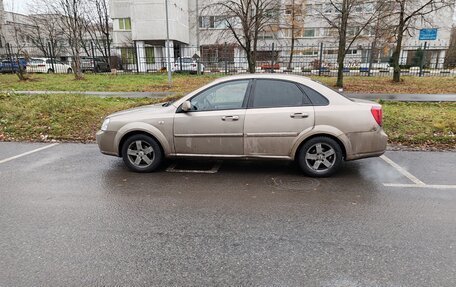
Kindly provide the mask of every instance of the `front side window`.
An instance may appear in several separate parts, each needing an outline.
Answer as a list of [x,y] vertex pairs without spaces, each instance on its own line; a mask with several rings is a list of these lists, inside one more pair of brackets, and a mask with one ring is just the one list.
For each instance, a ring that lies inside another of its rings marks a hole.
[[249,84],[249,80],[238,81],[230,82],[218,85],[207,90],[199,94],[191,99],[192,111],[210,111],[217,110],[238,109],[242,108],[244,100],[247,90]]
[[286,107],[293,107],[297,106],[310,105],[310,102],[297,86],[296,84],[290,82],[273,80],[257,80],[255,85],[253,101],[252,108],[263,108]]

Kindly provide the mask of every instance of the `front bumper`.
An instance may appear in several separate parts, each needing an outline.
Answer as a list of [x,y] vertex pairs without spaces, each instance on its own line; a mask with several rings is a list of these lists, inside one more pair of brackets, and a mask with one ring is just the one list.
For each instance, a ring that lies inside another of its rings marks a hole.
[[117,146],[115,146],[115,138],[117,133],[113,131],[103,131],[101,130],[96,133],[96,141],[101,152],[101,153],[114,156],[119,156],[119,151]]

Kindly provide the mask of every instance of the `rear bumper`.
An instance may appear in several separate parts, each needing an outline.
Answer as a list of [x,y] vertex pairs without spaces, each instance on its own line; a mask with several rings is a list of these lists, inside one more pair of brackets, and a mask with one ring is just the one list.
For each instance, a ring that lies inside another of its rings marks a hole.
[[382,155],[386,150],[388,139],[388,137],[381,127],[380,129],[376,131],[356,133],[350,133],[346,135],[350,139],[351,149],[350,151],[347,150],[346,160],[353,160],[371,157],[377,157]]
[[119,156],[119,152],[117,147],[114,144],[115,140],[116,132],[110,131],[101,131],[101,130],[96,133],[96,141],[97,143],[101,153],[108,155],[117,156]]

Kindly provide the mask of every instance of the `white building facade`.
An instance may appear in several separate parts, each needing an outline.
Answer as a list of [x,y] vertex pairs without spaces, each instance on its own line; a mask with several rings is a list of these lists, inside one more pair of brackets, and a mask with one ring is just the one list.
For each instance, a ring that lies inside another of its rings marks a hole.
[[[202,57],[202,62],[220,58],[221,53],[231,61],[241,63],[245,62],[244,54],[221,20],[217,21],[225,15],[216,15],[217,11],[209,13],[204,9],[213,0],[168,0],[169,43],[166,42],[166,11],[165,0],[110,0],[110,11],[113,22],[113,42],[124,62],[132,64],[128,69],[136,69],[141,72],[161,69],[166,66],[165,61],[168,43],[171,53],[171,61],[176,62],[178,57]],[[326,60],[334,62],[337,55],[337,34],[319,14],[322,10],[329,16],[336,13],[326,2],[314,0],[295,0],[301,7],[300,23],[302,27],[296,35],[294,55],[297,61],[309,62],[318,57],[320,44],[324,43]],[[454,25],[454,7],[436,11],[429,17],[432,21],[417,21],[415,30],[405,37],[401,59],[402,64],[407,64],[418,48],[425,43],[418,38],[420,28],[436,28],[438,32],[435,40],[427,41],[431,60],[437,67],[442,66],[446,50],[450,43],[451,29]],[[283,65],[290,53],[291,33],[289,28],[291,0],[279,0],[281,4],[279,25],[269,30],[261,32],[258,45],[260,49],[258,56],[261,66],[262,54],[270,56],[273,42],[278,56],[276,60]],[[376,35],[372,26],[362,32],[360,37],[354,42],[347,55],[348,64],[359,65],[366,61],[369,54],[369,48]],[[373,2],[367,2],[354,11],[361,17],[368,17],[373,11]],[[386,62],[391,55],[391,50],[383,49],[376,57],[375,62]],[[348,36],[355,34],[360,27],[349,27]]]

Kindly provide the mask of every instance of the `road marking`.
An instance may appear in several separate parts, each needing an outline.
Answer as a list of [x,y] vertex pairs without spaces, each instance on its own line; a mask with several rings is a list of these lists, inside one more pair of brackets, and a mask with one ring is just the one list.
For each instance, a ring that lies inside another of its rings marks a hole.
[[175,168],[177,165],[177,163],[175,163],[170,166],[166,169],[167,172],[180,173],[198,173],[209,174],[213,174],[217,173],[223,162],[219,161],[214,164],[214,166],[209,170],[189,170],[175,169]]
[[456,185],[430,185],[424,184],[426,185],[410,184],[382,184],[387,187],[392,187],[411,188],[422,188],[441,189],[456,189]]
[[401,184],[387,183],[383,183],[384,186],[389,187],[410,188],[420,188],[441,189],[456,189],[456,185],[430,185],[426,184],[420,180],[416,177],[393,161],[384,155],[383,155],[379,158],[381,158],[413,182],[415,183],[413,184]]
[[0,159],[0,164],[2,164],[13,160],[19,158],[23,157],[27,155],[41,151],[55,146],[59,144],[60,143],[55,143],[53,144],[52,144],[39,148],[23,153],[12,157],[1,160]]
[[427,185],[409,172],[400,166],[390,159],[384,155],[383,155],[379,157],[385,161],[385,162],[389,164],[393,167],[403,175],[405,176],[417,185],[422,186],[423,186]]

